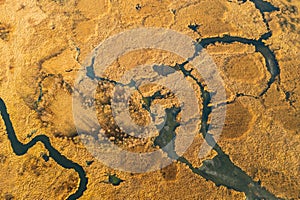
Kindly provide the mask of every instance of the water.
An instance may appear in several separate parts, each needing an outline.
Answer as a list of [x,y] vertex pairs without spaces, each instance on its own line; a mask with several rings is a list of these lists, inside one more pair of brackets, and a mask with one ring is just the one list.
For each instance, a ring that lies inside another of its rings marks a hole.
[[[38,142],[39,142],[43,143],[45,147],[48,151],[49,153],[49,157],[50,157],[58,164],[67,169],[73,169],[78,173],[80,180],[80,182],[76,192],[68,197],[69,200],[74,199],[76,199],[80,197],[86,189],[86,187],[88,180],[86,176],[86,174],[83,168],[78,164],[68,159],[64,156],[51,145],[49,138],[45,135],[39,135],[33,138],[29,143],[25,144],[21,143],[17,138],[11,121],[5,104],[3,100],[0,97],[0,109],[2,118],[4,121],[6,128],[7,133],[13,150],[16,155],[20,156],[26,154],[28,150],[32,147]],[[47,155],[47,159],[45,156],[45,162],[48,158],[49,159]]]
[[[199,168],[194,168],[184,157],[180,157],[178,160],[187,165],[195,173],[205,178],[214,182],[217,186],[222,185],[235,190],[243,192],[247,195],[247,199],[253,199],[263,197],[267,199],[279,199],[260,186],[259,182],[255,182],[243,171],[232,163],[228,155],[226,155],[218,145],[214,145],[214,150],[219,154],[212,159],[204,161],[202,166]],[[49,138],[45,135],[39,135],[33,138],[29,143],[25,144],[21,143],[17,138],[4,101],[0,98],[0,107],[1,115],[4,121],[9,139],[12,147],[15,154],[19,156],[26,154],[28,150],[38,142],[42,142],[49,153],[49,156],[45,155],[43,157],[46,162],[50,157],[58,164],[67,169],[73,169],[78,173],[80,180],[79,185],[75,193],[71,194],[67,199],[76,199],[82,196],[83,193],[87,188],[88,179],[84,170],[80,165],[68,159],[64,156],[51,145]],[[269,12],[278,11],[279,9],[268,2],[261,0],[250,0],[261,13],[264,21],[268,29],[268,32],[261,36],[260,40],[256,40],[226,35],[224,37],[204,38],[199,42],[204,48],[211,44],[214,44],[218,42],[230,44],[236,42],[244,44],[254,45],[257,52],[261,53],[265,60],[267,69],[271,75],[266,88],[261,92],[260,96],[264,95],[280,74],[280,69],[274,53],[262,40],[266,40],[272,36],[272,32],[269,30],[269,26],[264,16],[264,12]],[[196,79],[194,79],[199,86],[202,93],[201,97],[203,101],[202,121],[201,132],[204,138],[212,140],[208,132],[208,119],[212,109],[208,105],[210,102],[210,96],[209,92],[205,91],[201,83]],[[163,133],[155,140],[159,146],[163,146],[166,138],[169,142],[170,138],[175,137],[174,133],[165,134],[167,138],[162,137]],[[91,66],[87,67],[87,76],[92,79],[105,80],[95,76],[93,65],[95,60],[93,58]],[[186,63],[184,63],[174,68],[178,71],[182,71],[186,76],[190,76],[191,74],[183,68]],[[189,28],[198,29],[194,25]],[[170,118],[174,120],[176,118],[172,117]],[[170,72],[162,72],[166,74]],[[172,123],[171,119],[168,123]],[[174,129],[176,124],[175,122]]]

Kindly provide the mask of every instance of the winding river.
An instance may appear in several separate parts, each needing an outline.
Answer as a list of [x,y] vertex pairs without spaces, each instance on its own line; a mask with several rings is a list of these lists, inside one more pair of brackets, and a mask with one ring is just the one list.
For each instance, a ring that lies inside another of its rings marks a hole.
[[226,44],[230,44],[236,42],[243,44],[246,44],[255,46],[255,50],[260,53],[264,57],[267,69],[271,75],[271,77],[268,82],[267,87],[261,92],[259,96],[261,96],[265,94],[271,85],[276,79],[276,77],[279,77],[280,73],[280,69],[274,53],[262,40],[262,39],[265,35],[267,37],[263,39],[268,39],[271,35],[271,34],[266,35],[265,33],[259,40],[256,40],[238,37],[226,35],[222,37],[205,38],[200,40],[199,42],[201,46],[205,48],[209,45],[217,43],[217,42]]
[[[204,161],[202,166],[199,168],[194,168],[190,162],[182,156],[178,160],[186,164],[193,172],[205,178],[205,179],[213,181],[217,186],[222,185],[227,187],[245,193],[248,199],[264,198],[267,199],[279,199],[262,187],[237,166],[232,163],[228,155],[226,155],[217,143],[213,148],[219,154],[212,159]],[[73,169],[78,173],[80,180],[78,187],[75,193],[71,194],[68,198],[70,200],[79,198],[87,188],[88,179],[82,166],[68,159],[52,146],[49,138],[45,135],[39,135],[33,138],[29,143],[25,144],[21,143],[17,138],[4,101],[0,97],[0,109],[2,118],[5,124],[7,133],[14,153],[19,156],[26,154],[29,149],[39,142],[43,143],[45,147],[49,152],[49,156],[58,164],[67,169]],[[256,51],[260,53],[264,57],[267,69],[271,76],[265,89],[261,92],[259,96],[263,96],[280,75],[280,69],[274,53],[263,41],[272,36],[271,30],[258,40],[249,39],[240,37],[226,35],[221,37],[205,38],[198,41],[204,48],[211,44],[220,43],[230,44],[236,42],[255,46]],[[209,140],[213,140],[212,136],[209,135],[207,122],[212,109],[208,105],[210,102],[210,96],[209,92],[205,91],[201,83],[196,79],[194,79],[199,86],[202,92],[201,97],[203,100],[202,126],[200,132],[209,144]],[[279,9],[269,3],[262,0],[249,0],[254,3],[256,8],[260,10],[266,25],[269,30],[269,27],[264,17],[264,13],[276,11]],[[184,68],[185,62],[177,68],[186,75],[190,75]],[[93,68],[88,68],[88,76],[91,78],[95,78]]]
[[[222,185],[245,193],[250,199],[260,197],[268,197],[268,199],[279,199],[261,187],[258,183],[253,181],[249,176],[238,167],[233,164],[229,158],[229,156],[224,153],[218,145],[214,146],[214,148],[219,154],[211,160],[206,160],[201,168],[197,169],[192,166],[184,157],[179,158],[179,160],[187,165],[195,173],[205,178],[214,182],[217,186]],[[20,156],[25,154],[33,146],[38,142],[43,143],[45,147],[49,152],[49,157],[53,158],[53,160],[66,169],[73,169],[79,174],[80,182],[77,191],[69,196],[68,199],[76,199],[80,197],[87,188],[88,179],[84,170],[80,165],[68,159],[52,146],[49,139],[46,135],[39,135],[32,139],[29,143],[25,144],[21,143],[17,138],[4,101],[0,98],[0,107],[1,115],[5,123],[8,136],[15,154]],[[229,43],[238,42],[244,44],[250,44],[255,46],[257,52],[261,53],[265,60],[267,69],[271,75],[271,77],[265,90],[261,92],[260,96],[266,93],[267,90],[280,74],[280,70],[275,56],[268,46],[267,46],[260,40],[255,40],[225,35],[227,36],[221,37],[209,38],[203,39],[199,42],[204,48],[211,44],[214,44],[218,42],[223,43]],[[209,135],[207,128],[208,127],[207,122],[212,109],[208,105],[210,102],[210,96],[209,92],[205,91],[201,83],[196,79],[194,79],[199,86],[202,92],[201,98],[203,99],[203,103],[202,124],[200,132],[203,134],[204,138],[214,140]],[[179,65],[179,69],[186,75],[190,76],[190,74],[183,68],[186,63]],[[89,77],[95,78],[92,71],[89,71]]]
[[73,169],[78,173],[80,180],[80,182],[78,188],[75,193],[70,195],[67,200],[71,200],[79,198],[83,193],[86,189],[87,184],[88,180],[86,176],[86,174],[83,168],[78,164],[68,159],[52,146],[50,141],[48,137],[45,135],[39,135],[33,138],[29,143],[25,144],[21,143],[17,138],[11,121],[5,104],[3,100],[0,97],[0,110],[2,118],[5,124],[7,133],[13,150],[16,155],[20,156],[26,154],[28,150],[32,147],[38,142],[39,142],[43,143],[45,147],[49,152],[49,157],[50,157],[58,164],[67,169]]

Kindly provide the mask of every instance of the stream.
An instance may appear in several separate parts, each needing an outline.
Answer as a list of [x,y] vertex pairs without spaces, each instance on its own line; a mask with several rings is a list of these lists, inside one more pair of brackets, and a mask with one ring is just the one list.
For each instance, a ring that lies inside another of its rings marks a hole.
[[88,180],[86,176],[86,174],[83,168],[78,164],[68,159],[64,156],[57,150],[51,145],[50,140],[46,135],[39,135],[33,138],[29,143],[25,144],[21,143],[17,138],[11,121],[5,104],[3,100],[0,97],[0,110],[2,118],[5,124],[7,133],[13,150],[16,155],[20,156],[26,154],[28,150],[32,147],[38,142],[39,142],[43,143],[45,147],[48,151],[49,153],[49,157],[50,157],[58,164],[67,169],[73,169],[78,173],[80,180],[80,182],[76,192],[68,197],[68,200],[78,199],[83,193],[86,189],[88,187],[86,187]]
[[[182,156],[178,160],[181,162],[186,164],[191,170],[193,172],[213,182],[218,186],[222,185],[228,188],[245,193],[248,199],[279,199],[269,192],[257,182],[253,181],[251,177],[249,176],[237,166],[233,164],[228,155],[224,153],[219,145],[214,143],[212,148],[219,154],[210,160],[205,160],[200,168],[194,168],[190,162]],[[88,179],[82,166],[68,159],[52,146],[49,138],[45,135],[39,135],[33,138],[29,143],[25,144],[21,143],[17,138],[4,101],[0,98],[0,107],[1,115],[6,127],[8,138],[10,141],[14,153],[19,156],[26,154],[29,149],[39,142],[43,143],[45,147],[49,152],[49,156],[58,164],[67,169],[73,169],[78,173],[80,180],[79,185],[75,193],[71,194],[68,198],[70,200],[79,198],[87,188]],[[220,37],[205,38],[198,41],[204,48],[211,44],[222,43],[230,44],[236,42],[255,46],[256,52],[259,52],[264,58],[266,63],[266,67],[271,76],[265,89],[261,92],[259,96],[263,96],[280,75],[280,69],[274,53],[263,41],[272,36],[271,30],[258,40],[250,39],[227,35]],[[200,132],[206,140],[209,145],[214,138],[208,133],[208,119],[212,109],[208,105],[210,102],[210,95],[196,78],[191,77],[196,81],[202,92],[201,97],[203,101],[202,124]],[[280,10],[270,3],[262,0],[250,0],[261,13],[268,30],[269,27],[263,13],[277,11]],[[87,76],[92,79],[96,78],[93,67],[91,66],[87,68]],[[184,63],[177,66],[177,71],[180,71],[186,75],[191,76],[184,68],[185,63]],[[161,134],[155,141],[162,148],[165,143]],[[171,132],[168,136],[176,137]],[[178,124],[174,123],[174,131],[177,125]],[[170,116],[171,121],[175,119]]]

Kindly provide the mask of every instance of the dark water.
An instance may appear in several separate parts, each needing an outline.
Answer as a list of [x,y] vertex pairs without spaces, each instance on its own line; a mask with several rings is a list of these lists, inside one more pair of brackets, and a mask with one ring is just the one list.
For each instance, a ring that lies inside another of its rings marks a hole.
[[269,24],[265,16],[265,12],[270,12],[279,11],[279,9],[280,8],[276,7],[269,2],[268,2],[261,0],[250,0],[260,12],[262,16],[263,20],[263,21],[267,27],[268,31],[271,33]]
[[[251,177],[246,174],[242,169],[233,164],[228,155],[227,155],[219,149],[218,151],[218,155],[212,159],[203,161],[203,165],[199,168],[195,168],[190,162],[183,157],[180,157],[178,160],[181,162],[186,164],[192,171],[192,172],[201,176],[207,180],[214,182],[217,187],[222,185],[230,189],[245,193],[248,200],[266,199],[271,200],[280,200],[276,196],[269,192],[257,182],[253,181]],[[220,147],[214,147],[215,150]]]
[[[198,85],[201,90],[201,95],[203,108],[202,113],[201,127],[200,132],[207,143],[209,145],[219,154],[210,160],[205,160],[200,168],[195,168],[186,158],[182,157],[177,158],[179,161],[186,164],[192,171],[192,172],[201,176],[207,180],[214,182],[218,186],[223,185],[229,189],[233,189],[240,192],[244,192],[248,200],[257,199],[263,199],[274,200],[279,199],[274,195],[261,186],[259,182],[252,181],[252,178],[243,171],[230,160],[229,156],[225,154],[221,148],[215,141],[213,137],[209,132],[208,127],[209,129],[208,119],[213,109],[207,105],[211,102],[211,97],[209,92],[205,90],[201,82],[200,82],[183,67],[188,63],[186,62],[179,65],[175,68],[180,71],[185,75],[191,77]],[[210,40],[209,39],[205,40],[206,44],[213,43],[217,40],[219,40],[222,38],[218,38]],[[231,41],[230,38],[226,38],[226,41]],[[233,36],[232,40],[237,40]],[[271,59],[271,61],[277,61],[275,60]]]
[[[208,133],[208,120],[212,110],[212,108],[208,106],[211,100],[210,93],[206,91],[201,83],[196,78],[192,77],[189,71],[185,70],[184,67],[188,62],[175,66],[175,69],[182,72],[185,76],[189,76],[193,78],[199,86],[201,90],[201,97],[203,101],[202,124],[200,132],[206,140],[208,144],[212,145],[214,150],[219,154],[212,159],[204,161],[202,166],[199,168],[194,168],[190,162],[181,156],[178,160],[187,165],[192,171],[208,180],[212,181],[218,186],[222,185],[228,188],[245,193],[248,199],[279,199],[262,187],[237,166],[233,164],[230,159],[215,142],[209,143],[215,139]],[[50,157],[60,165],[67,169],[73,169],[79,174],[80,182],[77,191],[69,196],[68,199],[76,199],[80,197],[87,188],[87,184],[88,180],[85,172],[80,165],[69,160],[52,146],[48,137],[44,135],[40,135],[33,138],[29,143],[25,144],[21,143],[17,138],[6,107],[4,101],[0,98],[0,107],[1,115],[5,123],[8,136],[15,154],[19,156],[24,155],[33,146],[38,142],[42,142],[47,150],[49,151],[49,156],[44,155],[43,157],[46,162]],[[268,82],[268,86],[261,92],[260,96],[264,95],[272,84],[280,74],[280,69],[274,53],[262,40],[266,40],[272,36],[272,32],[269,30],[269,26],[265,18],[264,12],[269,12],[278,11],[279,9],[268,2],[261,0],[250,0],[261,13],[264,21],[269,31],[263,35],[259,40],[255,40],[227,35],[223,37],[205,38],[199,42],[204,48],[211,44],[214,44],[218,42],[230,44],[231,43],[238,42],[244,44],[254,45],[257,52],[261,53],[265,60],[267,69],[271,75],[271,77]],[[167,132],[169,134],[162,134],[155,140],[158,146],[163,147],[166,142],[176,137],[174,133]],[[105,80],[102,78],[96,77],[95,75],[93,66],[95,57],[94,59],[93,57],[91,65],[87,67],[87,76],[92,79]],[[175,120],[173,116],[167,122],[172,124],[172,120]],[[177,125],[175,121],[174,122],[174,130]],[[198,28],[193,26],[189,28],[197,29]],[[171,155],[176,153],[174,151]],[[173,115],[176,116],[177,112]]]
[[[68,159],[64,156],[51,145],[49,138],[45,135],[39,135],[33,138],[29,143],[25,144],[21,143],[17,138],[11,121],[5,104],[3,100],[0,97],[0,109],[2,118],[4,121],[9,140],[10,140],[12,148],[15,154],[19,156],[26,154],[28,150],[32,147],[38,142],[39,142],[43,143],[45,147],[49,152],[49,157],[50,157],[58,164],[67,169],[73,169],[78,173],[80,180],[80,182],[77,191],[73,194],[72,194],[67,198],[70,200],[76,199],[80,197],[86,189],[86,187],[88,180],[86,176],[86,174],[83,168],[78,164]],[[44,159],[49,159],[45,157]]]
[[[259,52],[264,57],[266,64],[267,69],[271,75],[271,77],[268,82],[267,88],[265,88],[265,90],[261,92],[260,96],[261,96],[266,93],[269,88],[271,85],[276,79],[276,77],[279,77],[280,73],[280,69],[274,53],[263,41],[262,43],[262,39],[256,40],[226,35],[224,37],[220,37],[206,38],[201,40],[200,43],[204,48],[211,44],[214,44],[218,42],[223,43],[230,44],[236,42],[238,42],[243,44],[247,44],[255,46],[256,52]],[[267,37],[271,35],[268,33],[261,36],[266,38]]]
[[[180,157],[178,160],[185,164],[195,173],[213,182],[218,186],[222,185],[230,189],[233,189],[237,191],[244,192],[248,200],[257,199],[267,199],[273,200],[280,199],[260,185],[260,182],[256,182],[240,168],[231,161],[228,155],[225,154],[221,148],[214,140],[213,136],[209,134],[208,125],[208,119],[213,109],[207,105],[211,102],[211,97],[209,92],[205,90],[201,82],[200,82],[187,71],[184,67],[188,62],[176,65],[175,69],[181,71],[184,75],[192,78],[198,85],[201,90],[201,97],[203,101],[203,106],[201,128],[200,132],[207,143],[219,154],[212,159],[205,160],[200,168],[194,168],[192,164],[184,157]],[[264,58],[266,63],[266,67],[271,76],[271,77],[268,81],[267,87],[260,93],[260,97],[264,95],[277,78],[280,82],[280,69],[275,54],[263,41],[268,39],[272,36],[272,32],[270,31],[269,26],[265,18],[264,12],[269,12],[278,11],[279,9],[267,2],[260,0],[251,0],[260,11],[262,15],[264,22],[268,28],[268,32],[262,35],[259,40],[256,40],[238,37],[226,35],[222,37],[205,38],[198,41],[200,45],[205,48],[209,45],[219,42],[220,43],[230,44],[236,42],[243,44],[247,44],[255,46],[255,50],[261,54]],[[195,49],[195,54],[200,50]]]
[[261,11],[259,12],[268,12],[279,11],[279,9],[280,8],[276,7],[269,2],[268,2],[261,0],[249,0],[254,3],[256,8],[259,10]]
[[[259,198],[278,199],[272,194],[268,192],[238,167],[233,164],[229,158],[229,156],[224,153],[218,145],[215,145],[214,148],[219,154],[211,160],[205,160],[201,168],[195,169],[184,157],[180,157],[178,160],[188,165],[193,172],[205,178],[214,182],[217,186],[222,185],[235,190],[243,192],[251,199]],[[87,182],[88,180],[85,172],[81,166],[68,159],[62,155],[54,148],[52,146],[48,137],[44,135],[39,135],[32,139],[29,143],[25,144],[21,143],[17,138],[7,111],[4,101],[0,98],[0,107],[1,115],[5,123],[9,139],[11,143],[13,150],[16,155],[24,155],[28,150],[38,142],[42,142],[47,150],[49,151],[49,157],[55,160],[58,164],[67,169],[73,169],[78,173],[80,180],[79,186],[76,192],[68,197],[68,199],[76,199],[80,197],[86,189]],[[214,44],[218,42],[230,44],[230,43],[237,42],[244,44],[250,44],[255,46],[257,52],[261,53],[265,59],[267,69],[271,75],[268,85],[268,87],[260,94],[263,95],[280,74],[279,66],[275,56],[268,46],[263,43],[262,40],[255,40],[237,37],[227,36],[222,37],[208,38],[203,39],[199,42],[204,48],[211,44]],[[210,93],[204,90],[203,86],[196,78],[192,77],[190,72],[184,69],[184,65],[188,63],[188,62],[183,63],[183,64],[175,66],[175,69],[182,72],[185,76],[189,76],[193,78],[199,86],[201,90],[201,97],[203,100],[202,123],[201,129],[200,131],[207,140],[208,143],[214,139],[208,134],[208,123],[209,116],[212,110],[208,105],[210,102]],[[160,134],[160,137],[156,138],[156,143],[163,148],[165,142],[164,140],[168,141],[175,137],[175,134]],[[94,73],[93,64],[88,69],[87,76],[93,79],[97,78]],[[264,37],[271,37],[267,33]],[[45,157],[45,162],[49,159]],[[168,120],[170,124],[172,120]],[[170,157],[175,157],[174,155]]]

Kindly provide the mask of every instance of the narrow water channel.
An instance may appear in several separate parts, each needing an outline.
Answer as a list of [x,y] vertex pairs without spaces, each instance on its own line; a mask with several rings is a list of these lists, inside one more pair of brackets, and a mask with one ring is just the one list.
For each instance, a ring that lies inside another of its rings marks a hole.
[[[199,168],[194,168],[189,161],[182,157],[181,156],[178,160],[185,164],[195,173],[205,178],[205,179],[213,181],[217,186],[222,185],[235,190],[245,193],[248,199],[279,199],[262,187],[238,167],[232,163],[228,155],[224,153],[218,144],[217,144],[212,148],[219,154],[212,159],[204,161],[203,165]],[[2,118],[4,121],[9,139],[14,153],[19,156],[26,154],[28,150],[38,142],[43,143],[45,147],[49,152],[49,156],[58,164],[67,169],[73,169],[78,173],[80,180],[79,186],[75,193],[71,194],[67,199],[77,199],[82,196],[83,192],[87,189],[87,184],[88,180],[84,169],[78,164],[68,159],[53,147],[49,139],[46,135],[39,135],[33,138],[29,143],[25,144],[21,143],[17,138],[4,101],[0,97],[0,109]],[[266,88],[261,92],[260,96],[264,95],[267,91],[272,83],[274,83],[277,77],[279,80],[280,69],[274,53],[262,40],[266,40],[273,34],[269,32],[260,37],[262,39],[256,40],[226,35],[222,37],[205,38],[200,40],[199,42],[204,48],[211,44],[214,44],[218,42],[230,44],[231,43],[238,42],[244,44],[254,45],[257,52],[261,53],[265,60],[267,69],[271,75]],[[194,79],[199,86],[202,92],[201,97],[203,101],[202,126],[200,131],[209,144],[209,140],[213,140],[211,136],[209,135],[207,121],[212,109],[208,105],[210,102],[210,96],[209,92],[205,91],[201,83],[196,79]],[[250,0],[261,13],[263,17],[265,12],[269,12],[278,11],[279,9],[271,4],[262,0]],[[98,78],[94,76],[93,61],[91,66],[87,68],[87,76],[92,79]],[[185,75],[189,75],[182,64],[178,66],[178,70],[182,71]],[[164,143],[159,140],[162,138],[157,138],[156,142],[161,145]],[[269,26],[264,18],[264,20],[269,30]],[[174,133],[170,135],[174,138]]]
[[13,150],[16,155],[20,156],[26,154],[28,150],[32,147],[38,142],[39,142],[43,143],[45,147],[49,152],[49,157],[50,157],[58,164],[67,169],[71,169],[75,170],[78,174],[80,179],[79,185],[75,193],[71,194],[68,198],[70,200],[76,199],[80,197],[86,189],[87,184],[88,180],[86,176],[86,174],[83,168],[78,164],[68,159],[52,146],[50,141],[48,137],[45,135],[39,135],[33,138],[29,143],[25,144],[22,143],[18,140],[11,121],[4,101],[0,98],[0,109],[1,115],[6,127],[7,134],[11,144]]

